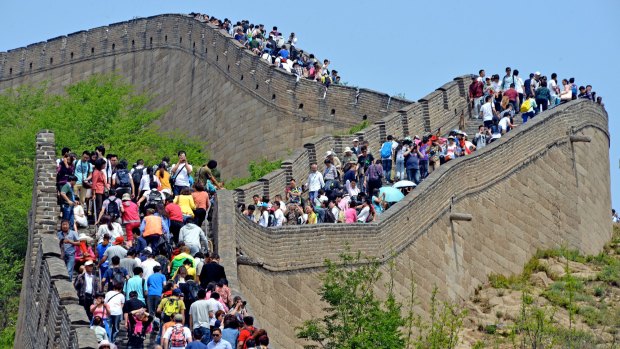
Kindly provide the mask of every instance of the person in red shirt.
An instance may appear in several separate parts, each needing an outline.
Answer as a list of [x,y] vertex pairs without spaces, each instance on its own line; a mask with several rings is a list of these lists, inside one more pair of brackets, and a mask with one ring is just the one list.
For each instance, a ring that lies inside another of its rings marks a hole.
[[513,105],[513,111],[514,109],[517,114],[519,112],[519,108],[516,106],[520,106],[519,95],[515,88],[515,84],[511,83],[509,89],[505,90],[503,94],[504,96],[508,97],[509,101],[509,103]]
[[168,214],[170,221],[170,233],[172,234],[174,242],[178,243],[179,234],[180,230],[183,226],[183,216],[181,207],[177,204],[174,203],[174,198],[171,196],[166,196],[166,204],[165,209]]
[[472,75],[472,82],[469,87],[469,97],[473,104],[472,108],[473,108],[475,116],[479,115],[479,110],[481,105],[482,105],[484,93],[484,83],[478,79],[475,75]]
[[133,243],[133,228],[139,228],[141,223],[139,214],[139,210],[138,205],[131,200],[131,194],[125,193],[122,197],[122,204],[123,208],[122,217],[122,221],[125,227],[127,240],[127,246],[131,247]]
[[92,175],[92,189],[95,195],[95,205],[94,210],[95,216],[95,220],[99,219],[98,215],[101,208],[103,204],[103,198],[106,188],[109,188],[106,177],[104,172],[103,172],[106,167],[106,161],[103,159],[97,159],[95,162],[95,169]]
[[243,318],[244,325],[239,334],[237,345],[237,349],[247,349],[247,345],[246,343],[248,339],[252,338],[252,336],[257,329],[253,326],[254,318],[251,316],[247,316]]

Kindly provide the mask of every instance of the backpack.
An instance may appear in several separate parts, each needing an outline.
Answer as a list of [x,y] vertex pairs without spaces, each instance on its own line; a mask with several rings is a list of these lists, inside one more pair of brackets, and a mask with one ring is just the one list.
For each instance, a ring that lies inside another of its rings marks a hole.
[[123,285],[126,279],[120,267],[116,268],[112,268],[112,284],[115,285]]
[[129,175],[129,171],[125,169],[121,169],[116,172],[117,177],[118,181],[117,187],[128,188],[126,187],[131,187],[131,180]]
[[268,217],[268,225],[269,227],[273,227],[277,225],[277,219],[276,219],[274,214],[272,213],[270,213]]
[[392,154],[392,142],[390,141],[383,143],[380,153],[382,159],[387,159],[391,158]]
[[134,169],[134,171],[132,174],[132,180],[134,184],[135,189],[137,190],[140,186],[143,174],[143,170],[142,169],[138,170]]
[[522,104],[520,108],[520,112],[524,113],[528,112],[531,107],[531,101],[528,97]]
[[120,216],[120,211],[119,206],[116,201],[116,199],[114,200],[110,200],[107,206],[106,213],[111,216],[111,217],[116,218]]
[[324,223],[336,223],[336,219],[331,210],[329,209],[328,208],[325,212],[325,213]]
[[163,307],[162,312],[166,315],[170,317],[179,312],[180,308],[178,303],[180,303],[178,299],[171,300],[169,297]]
[[178,325],[174,325],[171,331],[171,334],[169,338],[170,347],[181,347],[185,348],[186,340],[184,332],[184,326],[180,324],[176,324]]
[[157,191],[152,189],[148,196],[147,201],[147,205],[155,205],[161,203],[163,203],[162,195]]
[[200,284],[192,280],[187,280],[186,285],[188,289],[188,293],[187,298],[189,302],[193,302],[197,300],[198,300],[198,292],[200,289]]

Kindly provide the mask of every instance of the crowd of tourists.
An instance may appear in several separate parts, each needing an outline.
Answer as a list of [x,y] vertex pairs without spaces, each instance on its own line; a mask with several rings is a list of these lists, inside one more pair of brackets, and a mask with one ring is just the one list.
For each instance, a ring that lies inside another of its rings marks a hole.
[[270,64],[279,67],[296,76],[298,81],[302,78],[317,81],[327,88],[332,84],[340,84],[341,79],[337,70],[330,69],[330,61],[325,58],[322,62],[311,53],[307,53],[298,48],[296,33],[291,33],[287,38],[279,31],[277,26],[273,26],[270,32],[263,24],[253,24],[246,20],[238,21],[234,24],[227,18],[222,20],[199,13],[190,13],[195,19],[209,23],[227,31],[233,38],[255,54],[259,56]]
[[[67,147],[58,161],[56,182],[62,215],[58,234],[60,251],[67,267],[67,272],[99,342],[99,348],[143,348],[147,337],[159,347],[177,349],[223,348],[227,349],[268,348],[269,338],[264,330],[254,327],[254,318],[248,314],[245,301],[231,292],[224,269],[208,235],[211,208],[217,189],[222,188],[216,161],[211,161],[196,169],[187,161],[185,152],[179,151],[177,162],[171,163],[167,157],[154,166],[148,166],[140,159],[131,168],[115,154],[106,154],[105,147],[99,146],[92,152],[85,150],[80,158]],[[121,327],[128,333],[121,336]]]
[[549,79],[539,72],[532,73],[524,82],[519,76],[519,72],[508,67],[505,76],[500,80],[499,73],[487,78],[484,70],[480,70],[478,75],[472,75],[472,81],[469,87],[469,97],[474,119],[482,119],[478,132],[471,137],[463,130],[451,130],[444,139],[440,130],[422,136],[406,137],[398,139],[390,135],[374,153],[367,141],[361,143],[355,138],[351,145],[345,148],[340,157],[332,151],[327,152],[321,162],[311,164],[307,180],[303,185],[292,178],[284,192],[271,198],[254,195],[252,204],[239,205],[238,209],[247,219],[264,227],[328,223],[367,223],[375,221],[382,213],[410,192],[440,166],[456,158],[468,155],[496,141],[516,126],[514,118],[520,114],[523,124],[539,113],[563,103],[579,98],[589,99],[602,105],[602,97],[597,97],[591,85],[577,87],[574,78],[562,79],[562,89],[558,84],[557,74],[553,73]]

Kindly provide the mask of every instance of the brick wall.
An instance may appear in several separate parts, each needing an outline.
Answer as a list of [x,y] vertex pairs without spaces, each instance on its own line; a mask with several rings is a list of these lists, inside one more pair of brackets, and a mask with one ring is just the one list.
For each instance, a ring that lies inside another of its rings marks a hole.
[[20,307],[14,348],[97,348],[97,342],[94,334],[89,328],[88,318],[83,308],[79,306],[76,292],[68,277],[66,266],[60,256],[60,249],[56,235],[59,210],[56,200],[55,175],[56,171],[56,161],[54,134],[46,129],[37,134],[36,145],[36,158],[32,205],[29,217],[28,249],[27,249],[20,300]]
[[311,139],[317,136],[345,130],[367,118],[373,122],[412,103],[367,89],[359,89],[343,86],[332,86],[324,96],[322,85],[305,79],[295,84],[295,77],[281,69],[272,67],[242,47],[223,31],[184,15],[161,15],[123,22],[70,34],[6,52],[0,53],[0,90],[47,81],[51,92],[61,93],[63,87],[98,73],[117,72],[141,90],[155,95],[150,107],[154,108],[167,107],[165,114],[157,124],[163,129],[179,129],[184,133],[205,140],[206,147],[219,162],[225,177],[240,177],[247,172],[247,164],[255,158],[282,159]]
[[[412,281],[416,283],[418,296],[426,304],[435,285],[439,287],[441,299],[457,301],[467,298],[475,287],[486,280],[490,273],[512,274],[520,272],[524,264],[537,250],[567,245],[589,254],[597,253],[611,236],[610,210],[609,141],[607,114],[601,107],[589,101],[579,100],[559,107],[543,114],[510,133],[498,142],[466,158],[457,159],[436,171],[409,196],[382,215],[380,221],[374,224],[299,226],[265,229],[249,222],[237,213],[234,226],[229,228],[240,251],[251,261],[226,266],[237,270],[239,292],[245,296],[278,348],[301,348],[303,343],[295,339],[294,327],[306,319],[320,315],[322,306],[317,293],[320,283],[318,278],[325,258],[337,260],[345,245],[385,261],[391,260],[395,263],[394,276],[396,293],[401,301],[406,298]],[[451,213],[468,213],[474,217],[471,222],[451,221]],[[570,135],[582,135],[590,138],[592,142],[571,142]],[[387,264],[382,270],[387,274]]]

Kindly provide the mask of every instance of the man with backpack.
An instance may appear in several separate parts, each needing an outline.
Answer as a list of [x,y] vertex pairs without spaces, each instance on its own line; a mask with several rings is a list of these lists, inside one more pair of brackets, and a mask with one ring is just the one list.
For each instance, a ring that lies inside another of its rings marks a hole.
[[387,141],[383,143],[380,152],[383,171],[383,176],[387,182],[391,183],[391,174],[392,166],[393,150],[397,147],[397,143],[393,141],[393,135],[387,135]]
[[138,266],[133,269],[133,276],[128,279],[123,290],[126,295],[134,291],[137,293],[137,298],[146,304],[146,296],[148,293],[146,286],[146,281],[142,277],[143,272],[142,268]]
[[137,194],[137,189],[134,185],[134,183],[129,170],[127,168],[127,160],[121,160],[117,166],[116,173],[113,174],[112,179],[112,185],[116,190],[117,195],[121,197],[124,193],[130,194],[133,199]]
[[105,215],[109,215],[114,223],[120,218],[122,213],[124,209],[122,205],[122,200],[118,198],[115,189],[109,189],[109,195],[108,199],[104,200],[97,220],[95,224],[99,224],[101,217]]
[[111,261],[112,265],[107,269],[102,278],[102,285],[105,287],[107,283],[107,290],[110,291],[114,289],[114,285],[119,285],[124,286],[125,281],[128,279],[128,271],[120,266],[120,256],[112,256]]
[[183,314],[185,313],[185,305],[183,299],[183,292],[178,287],[172,291],[172,295],[161,300],[158,306],[156,311],[160,316],[163,323],[170,321],[176,314],[181,316],[181,322],[184,322]]
[[184,326],[183,325],[183,314],[175,314],[174,317],[175,325],[167,329],[162,338],[163,349],[184,349],[186,345],[192,342],[192,337],[190,329]]

